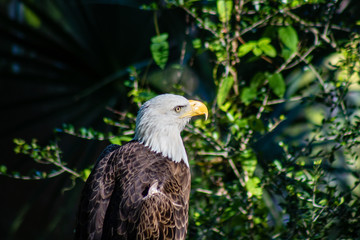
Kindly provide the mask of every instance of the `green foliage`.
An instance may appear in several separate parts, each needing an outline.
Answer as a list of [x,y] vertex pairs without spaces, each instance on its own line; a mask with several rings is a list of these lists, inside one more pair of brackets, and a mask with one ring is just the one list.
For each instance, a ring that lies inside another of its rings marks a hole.
[[162,34],[155,36],[151,38],[151,43],[150,47],[153,58],[156,64],[162,69],[164,69],[166,64],[168,60],[169,50],[169,45],[167,41],[168,35],[167,33],[162,33]]
[[[360,213],[360,171],[359,166],[360,88],[360,40],[358,23],[349,20],[336,1],[238,1],[218,0],[214,1],[166,1],[159,5],[156,1],[140,7],[149,11],[178,11],[186,15],[186,40],[179,41],[169,33],[159,34],[157,19],[154,23],[157,35],[148,43],[155,63],[165,72],[170,52],[168,41],[182,46],[180,61],[198,71],[205,69],[212,76],[206,81],[217,89],[214,98],[209,100],[210,118],[205,121],[197,119],[186,128],[183,135],[193,174],[188,239],[359,239]],[[105,133],[86,127],[77,128],[69,123],[56,131],[92,141],[106,141],[120,145],[132,138],[137,107],[160,91],[150,84],[148,71],[129,66],[129,75],[122,86],[133,104],[125,111],[116,114],[113,118],[103,118],[105,124],[113,128],[113,132]],[[67,168],[56,142],[41,148],[35,140],[29,143],[15,138],[15,153],[26,155],[37,163],[50,163],[54,168],[54,174],[35,170],[30,176],[10,171],[6,165],[0,165],[0,174],[23,179],[41,179],[63,173],[70,173],[71,178],[87,179],[91,165],[81,170]],[[34,18],[29,24],[36,25]],[[183,59],[191,59],[188,63]]]
[[294,28],[290,26],[285,26],[287,27],[282,27],[278,29],[279,38],[284,45],[285,46],[282,50],[282,54],[285,59],[288,59],[291,55],[297,51],[298,39],[297,33]]
[[222,79],[220,84],[217,96],[217,104],[220,106],[222,106],[226,99],[230,91],[232,86],[233,86],[234,81],[233,77],[229,76]]
[[269,86],[276,95],[281,98],[283,97],[285,92],[286,88],[285,82],[281,74],[280,73],[276,73],[272,75],[271,75],[268,80],[269,80]]
[[217,0],[217,12],[219,16],[219,20],[224,23],[228,22],[231,18],[232,14],[233,2],[232,0]]
[[[16,171],[9,172],[6,166],[0,166],[0,174],[17,179],[28,180],[40,180],[48,178],[52,178],[56,177],[61,174],[66,173],[70,174],[72,179],[81,178],[85,180],[89,175],[80,173],[75,170],[68,168],[66,163],[61,160],[61,151],[57,143],[51,143],[43,147],[38,144],[36,139],[32,139],[30,143],[28,143],[22,139],[15,138],[13,141],[15,145],[14,152],[17,154],[21,154],[29,156],[35,162],[40,165],[46,165],[51,164],[53,168],[50,170],[44,171],[34,170],[27,174],[23,174]],[[90,170],[86,169],[82,172],[88,171]]]
[[271,40],[272,39],[266,38],[262,38],[257,41],[250,41],[240,46],[238,50],[238,56],[240,57],[244,56],[250,52],[251,50],[255,56],[259,56],[263,54],[270,57],[276,57],[277,53],[275,48],[270,44]]

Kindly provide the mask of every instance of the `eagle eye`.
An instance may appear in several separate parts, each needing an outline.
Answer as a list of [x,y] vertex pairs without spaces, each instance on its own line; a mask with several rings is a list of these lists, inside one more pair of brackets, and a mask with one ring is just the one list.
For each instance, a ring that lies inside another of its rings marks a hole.
[[180,112],[182,107],[180,106],[176,106],[174,109],[175,112],[178,113]]

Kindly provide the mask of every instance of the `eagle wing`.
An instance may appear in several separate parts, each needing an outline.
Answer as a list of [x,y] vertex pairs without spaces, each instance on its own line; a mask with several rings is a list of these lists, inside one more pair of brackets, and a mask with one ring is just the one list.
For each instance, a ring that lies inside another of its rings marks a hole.
[[87,180],[81,195],[81,198],[78,213],[75,239],[88,240],[100,240],[102,236],[103,226],[105,216],[115,185],[115,175],[113,159],[113,152],[121,146],[117,145],[109,145],[102,153],[99,157],[95,166]]
[[186,236],[188,217],[187,213],[188,209],[188,203],[181,197],[180,188],[176,187],[178,183],[175,181],[171,181],[164,184],[163,188],[159,188],[156,181],[150,188],[147,195],[143,200],[141,208],[142,210],[139,217],[139,224],[137,228],[137,239],[166,239],[173,240],[171,239],[180,240],[185,239]]
[[155,153],[138,143],[133,143],[129,155],[122,158],[123,168],[119,170],[123,175],[121,176],[123,189],[118,218],[119,223],[117,231],[119,235],[127,235],[128,239],[185,239],[187,229],[188,215],[188,203],[190,190],[191,176],[189,168],[183,163],[176,163],[163,156],[159,153]]
[[134,141],[120,147],[118,146],[110,145],[99,158],[85,185],[81,198],[78,216],[78,222],[76,230],[76,239],[96,240],[105,239],[171,239],[180,240],[185,239],[186,235],[188,218],[188,205],[191,177],[189,168],[183,163],[176,163],[158,153],[153,152],[138,142]]
[[188,203],[190,188],[191,177],[189,168],[183,163],[176,163],[158,153],[153,152],[138,142],[134,142],[123,146],[126,153],[122,155],[118,170],[120,183],[116,185],[115,195],[120,193],[118,197],[114,197],[109,206],[111,218],[117,222],[115,229],[110,232],[115,232],[120,236],[120,239],[174,239],[176,240],[185,239],[187,229],[188,215]]

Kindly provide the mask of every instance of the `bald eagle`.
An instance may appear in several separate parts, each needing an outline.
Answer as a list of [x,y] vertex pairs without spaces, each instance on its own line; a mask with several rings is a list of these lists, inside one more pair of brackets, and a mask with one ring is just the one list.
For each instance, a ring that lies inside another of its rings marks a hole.
[[164,94],[153,98],[143,104],[138,113],[136,123],[135,136],[133,140],[121,146],[117,145],[109,145],[99,157],[90,175],[87,180],[81,196],[75,233],[75,239],[97,240],[104,239],[185,239],[187,230],[189,199],[191,180],[188,158],[180,134],[191,117],[204,114],[207,118],[208,111],[205,105],[199,101],[189,100],[181,96],[170,94]]

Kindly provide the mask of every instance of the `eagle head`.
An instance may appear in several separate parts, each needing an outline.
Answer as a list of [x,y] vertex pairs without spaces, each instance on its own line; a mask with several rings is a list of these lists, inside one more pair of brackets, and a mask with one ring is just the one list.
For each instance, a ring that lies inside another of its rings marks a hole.
[[162,153],[162,155],[169,158],[173,161],[178,162],[182,160],[189,166],[186,152],[180,134],[186,125],[193,116],[202,115],[208,116],[208,108],[201,102],[192,100],[188,100],[181,96],[170,94],[163,94],[149,100],[142,105],[137,116],[135,134],[134,140],[138,141],[149,147],[153,151]]

